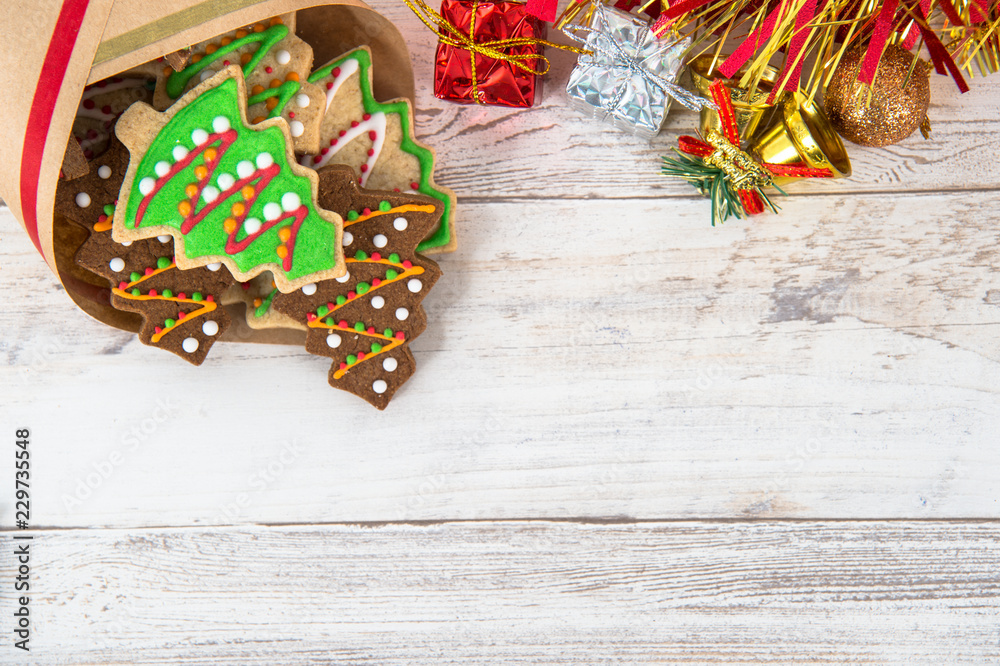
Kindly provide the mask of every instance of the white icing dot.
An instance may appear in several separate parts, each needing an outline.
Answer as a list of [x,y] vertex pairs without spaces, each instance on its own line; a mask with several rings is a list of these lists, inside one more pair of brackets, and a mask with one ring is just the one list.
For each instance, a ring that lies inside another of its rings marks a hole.
[[189,354],[197,351],[199,347],[199,343],[198,340],[192,337],[187,337],[182,343],[182,349]]
[[399,321],[404,321],[409,317],[409,312],[406,308],[400,307],[395,312],[395,316]]
[[343,234],[343,245],[348,246],[352,244],[353,240],[353,234],[346,230]]
[[346,283],[350,278],[351,277],[349,272],[344,272],[346,273],[342,276],[335,278],[337,282],[342,283]]
[[278,203],[270,202],[264,206],[263,213],[266,220],[271,221],[278,219],[282,213],[282,208]]
[[157,240],[162,243],[166,243],[170,241],[172,237],[173,236],[167,235],[159,235],[161,236],[157,236]]
[[330,333],[327,337],[327,343],[330,348],[336,348],[340,346],[342,342],[341,336],[335,333]]
[[257,155],[256,160],[256,164],[259,169],[264,169],[270,166],[275,162],[271,154],[265,152]]
[[392,357],[388,357],[384,359],[382,364],[385,371],[392,372],[396,370],[398,366],[398,363],[396,359]]
[[278,64],[285,65],[289,63],[291,59],[291,55],[286,49],[281,49],[276,53],[275,58]]
[[110,167],[106,165],[102,165],[102,166],[98,168],[98,174],[101,179],[108,179],[112,175],[112,171]]
[[249,177],[255,172],[254,164],[247,160],[243,160],[238,163],[236,168],[237,174],[240,179],[244,179]]
[[300,93],[296,98],[296,105],[300,108],[307,108],[310,103],[310,99],[308,95],[304,93]]
[[116,257],[109,262],[109,266],[111,270],[115,272],[119,272],[123,270],[125,266],[125,263],[123,259]]
[[155,186],[155,180],[151,177],[146,177],[141,179],[139,183],[139,190],[142,195],[147,195],[152,192]]
[[200,129],[195,129],[192,133],[192,141],[195,146],[199,146],[203,143],[207,141],[209,136],[206,130],[198,128]]
[[213,320],[206,320],[203,324],[202,329],[203,333],[208,336],[215,336],[219,331],[219,326],[217,322]]
[[378,394],[384,393],[387,389],[387,383],[383,380],[380,379],[373,382],[372,387],[373,391]]
[[219,188],[223,191],[229,190],[235,183],[235,178],[232,174],[224,173],[218,176],[217,181]]
[[415,278],[408,280],[407,286],[410,292],[414,293],[418,293],[422,288],[422,282]]
[[299,137],[303,135],[305,129],[303,123],[297,120],[292,120],[290,124],[289,123],[290,132],[293,137]]
[[383,248],[387,245],[388,241],[387,237],[382,234],[378,234],[373,237],[372,241],[375,247],[379,248]]
[[84,192],[80,192],[75,196],[75,201],[78,206],[82,208],[86,208],[90,206],[91,202],[91,198],[88,193]]
[[302,293],[308,296],[311,296],[315,294],[317,290],[317,285],[314,283],[308,283],[301,288]]
[[154,171],[158,177],[162,177],[167,175],[170,170],[171,166],[168,162],[164,161],[158,161],[154,166]]
[[214,272],[219,270],[221,267],[221,263],[215,262],[217,263],[211,263],[206,265],[207,269]]
[[212,76],[218,72],[209,69],[205,69],[200,75],[200,81],[204,81]]
[[295,192],[287,192],[281,196],[281,207],[286,212],[291,212],[297,210],[301,205],[301,199]]
[[376,295],[371,300],[371,306],[376,309],[380,309],[385,306],[385,301],[382,296]]
[[262,223],[259,219],[255,218],[248,218],[244,223],[244,229],[249,236],[256,233],[261,229]]
[[202,192],[202,196],[207,203],[211,203],[217,199],[220,195],[220,191],[216,188],[212,186],[206,186]]
[[230,123],[229,119],[221,115],[214,118],[212,122],[212,126],[215,133],[221,133],[225,132],[230,129]]
[[124,241],[119,244],[123,246],[124,247],[128,247],[132,245],[133,243],[134,242],[130,240],[128,241]]
[[178,145],[173,148],[172,153],[173,159],[176,161],[181,161],[187,156],[189,152],[187,148],[180,145]]
[[406,218],[401,217],[397,217],[393,223],[394,228],[399,231],[403,231],[407,229],[408,225]]

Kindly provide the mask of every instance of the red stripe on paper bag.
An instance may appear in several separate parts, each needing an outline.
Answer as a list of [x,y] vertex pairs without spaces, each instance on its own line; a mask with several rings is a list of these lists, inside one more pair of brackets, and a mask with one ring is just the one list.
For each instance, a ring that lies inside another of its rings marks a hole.
[[20,177],[20,191],[22,215],[26,229],[36,248],[43,254],[39,238],[37,212],[38,187],[45,145],[54,110],[88,4],[90,0],[64,0],[50,41],[33,98],[22,150]]

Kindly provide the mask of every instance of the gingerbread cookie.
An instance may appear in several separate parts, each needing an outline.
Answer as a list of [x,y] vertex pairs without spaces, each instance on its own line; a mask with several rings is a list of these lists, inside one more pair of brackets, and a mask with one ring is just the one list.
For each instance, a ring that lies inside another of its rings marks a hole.
[[76,254],[76,263],[109,281],[112,285],[110,303],[118,310],[134,312],[144,317],[139,336],[142,343],[171,351],[197,366],[202,362],[216,339],[229,327],[230,321],[226,311],[218,305],[219,296],[235,281],[221,264],[184,271],[178,270],[173,260],[173,238],[168,235],[118,244],[111,238],[111,219],[119,190],[126,174],[129,158],[128,150],[112,136],[109,150],[92,164],[88,174],[72,181],[62,181],[57,185],[56,211],[92,232]]
[[319,204],[342,214],[345,220],[344,241],[348,272],[340,278],[308,284],[291,293],[275,293],[270,307],[308,327],[306,351],[335,360],[329,375],[330,385],[352,392],[383,410],[399,387],[411,376],[416,366],[407,344],[424,330],[427,321],[420,303],[441,275],[436,263],[416,253],[416,247],[439,222],[444,208],[439,200],[407,193],[360,190],[352,169],[335,165],[320,170]]
[[164,114],[142,103],[133,105],[119,120],[115,132],[134,156],[122,187],[121,203],[114,212],[114,240],[133,241],[165,234],[174,236],[177,246],[176,261],[181,268],[187,269],[222,262],[239,281],[245,281],[270,270],[280,291],[292,291],[306,284],[344,274],[341,217],[316,205],[317,173],[296,164],[286,123],[275,118],[250,127],[246,121],[245,106],[246,95],[240,69],[232,65],[188,92]]
[[288,124],[296,151],[317,151],[319,147],[319,129],[325,96],[321,88],[305,80],[312,67],[313,54],[311,46],[295,36],[295,14],[287,14],[224,34],[190,47],[188,60],[178,72],[171,66],[164,66],[156,82],[153,104],[158,110],[166,110],[186,92],[230,65],[241,65],[249,95],[247,117],[255,124],[269,118],[283,117]]
[[386,103],[377,102],[372,93],[371,53],[366,46],[338,58],[318,69],[309,78],[310,82],[320,85],[325,91],[325,111],[320,130],[321,151],[300,157],[300,164],[318,169],[330,164],[346,164],[354,169],[362,187],[388,191],[415,192],[435,198],[441,202],[443,209],[441,221],[419,245],[420,252],[441,252],[454,250],[457,244],[454,228],[455,195],[452,191],[436,184],[433,179],[434,155],[432,150],[415,140],[412,109],[408,100],[397,100]]
[[108,148],[110,136],[117,118],[132,104],[138,101],[151,102],[156,79],[141,68],[134,71],[97,82],[85,88],[73,125],[72,133],[78,142],[85,157],[89,160],[100,155]]

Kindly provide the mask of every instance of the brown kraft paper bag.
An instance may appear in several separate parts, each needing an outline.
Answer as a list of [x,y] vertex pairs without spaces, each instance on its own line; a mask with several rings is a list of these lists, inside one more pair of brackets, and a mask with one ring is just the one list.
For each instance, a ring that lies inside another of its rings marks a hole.
[[[356,46],[367,45],[373,50],[374,92],[378,99],[413,98],[413,73],[406,46],[398,30],[387,19],[357,0],[155,0],[4,0],[0,5],[0,24],[5,46],[0,63],[0,77],[7,91],[6,128],[0,135],[0,196],[23,226],[37,249],[78,307],[104,323],[125,330],[138,332],[140,317],[110,307],[108,285],[73,264],[73,255],[86,238],[86,232],[53,213],[56,185],[74,118],[85,86],[235,28],[292,11],[298,11],[298,35],[313,47],[317,66]],[[305,335],[301,331],[257,330],[233,325],[224,337],[244,341],[300,344]]]

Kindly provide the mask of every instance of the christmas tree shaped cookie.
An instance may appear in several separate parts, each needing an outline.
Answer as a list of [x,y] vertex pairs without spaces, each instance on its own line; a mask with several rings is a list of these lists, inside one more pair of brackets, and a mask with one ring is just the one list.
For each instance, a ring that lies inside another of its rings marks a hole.
[[90,231],[90,236],[76,253],[76,263],[109,281],[112,286],[110,302],[115,309],[136,313],[144,317],[139,336],[143,343],[168,350],[197,365],[203,361],[212,345],[229,326],[230,320],[225,310],[219,306],[219,296],[236,281],[222,265],[180,271],[173,260],[173,238],[168,235],[118,244],[112,239],[110,220],[129,161],[128,151],[112,134],[109,150],[92,163],[89,174],[72,181],[60,181],[57,187],[56,208],[61,214]]
[[340,212],[345,220],[344,240],[348,272],[340,278],[308,284],[293,293],[272,292],[271,308],[308,327],[306,351],[333,359],[329,377],[330,385],[356,394],[383,410],[395,392],[415,371],[415,363],[407,344],[426,327],[426,318],[420,303],[441,275],[436,263],[416,253],[417,244],[438,224],[444,208],[439,200],[408,193],[368,191],[359,188],[352,170],[341,165],[320,169],[319,201],[324,207]]
[[308,79],[325,90],[325,114],[320,125],[320,152],[302,156],[299,163],[317,169],[330,164],[344,164],[354,168],[360,186],[379,190],[420,193],[438,199],[444,208],[441,220],[420,243],[419,252],[438,252],[455,250],[456,244],[454,225],[454,192],[433,183],[434,152],[415,140],[412,109],[408,100],[398,100],[386,103],[377,102],[372,93],[371,54],[367,47],[362,47],[336,59],[315,71]]
[[175,237],[176,263],[183,270],[222,262],[238,281],[247,281],[265,271],[271,272],[279,290],[288,291],[344,273],[341,217],[316,205],[317,174],[295,163],[285,122],[275,118],[250,127],[245,116],[245,92],[240,69],[232,65],[188,92],[164,114],[140,103],[134,105],[119,119],[115,132],[133,155],[122,188],[122,203],[115,208],[113,225],[115,241],[134,241],[166,234]]
[[186,92],[231,64],[241,66],[249,95],[247,116],[254,125],[268,118],[283,117],[288,124],[297,151],[315,151],[319,149],[319,127],[325,101],[323,89],[305,80],[312,67],[313,53],[311,47],[295,35],[295,14],[287,14],[224,34],[191,47],[191,57],[180,72],[165,65],[156,82],[153,104],[159,110],[167,109]]

